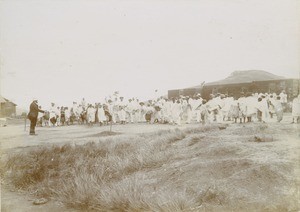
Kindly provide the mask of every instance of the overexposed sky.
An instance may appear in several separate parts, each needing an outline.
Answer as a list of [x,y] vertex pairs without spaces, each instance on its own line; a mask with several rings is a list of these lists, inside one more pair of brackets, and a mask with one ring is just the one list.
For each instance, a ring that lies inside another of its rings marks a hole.
[[22,107],[27,107],[33,97],[37,97],[41,105],[46,109],[52,101],[65,106],[84,97],[90,102],[101,101],[106,96],[117,90],[125,97],[138,97],[143,100],[153,97],[155,88],[161,94],[166,94],[167,90],[198,85],[204,80],[208,82],[223,79],[236,70],[264,70],[281,76],[298,78],[300,69],[300,2],[296,0],[189,0],[109,0],[105,1],[89,0],[0,0],[0,42],[1,94]]

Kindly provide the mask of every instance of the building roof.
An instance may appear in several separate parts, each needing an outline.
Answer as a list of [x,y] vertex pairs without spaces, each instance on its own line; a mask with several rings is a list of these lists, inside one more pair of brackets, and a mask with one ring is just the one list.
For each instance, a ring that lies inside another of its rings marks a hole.
[[222,80],[209,83],[205,84],[205,86],[222,85],[230,84],[245,83],[250,83],[254,81],[259,81],[278,80],[285,79],[284,77],[275,75],[271,73],[265,71],[257,70],[248,70],[246,71],[235,71],[232,73],[226,78]]
[[9,102],[16,106],[18,106],[16,104],[12,102],[0,95],[0,103],[5,103]]

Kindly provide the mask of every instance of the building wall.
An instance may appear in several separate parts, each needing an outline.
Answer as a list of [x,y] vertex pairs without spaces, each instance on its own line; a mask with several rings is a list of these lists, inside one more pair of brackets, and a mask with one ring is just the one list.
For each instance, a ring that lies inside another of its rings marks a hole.
[[180,93],[179,90],[169,90],[168,93],[168,98],[170,99],[179,97],[180,94],[178,93]]
[[214,94],[218,93],[227,94],[230,96],[239,97],[243,94],[242,93],[246,94],[247,92],[256,93],[274,93],[278,94],[283,90],[285,90],[288,95],[289,100],[293,99],[293,97],[298,95],[299,91],[299,80],[293,79],[289,79],[285,80],[280,80],[264,81],[260,81],[249,83],[234,84],[224,85],[218,85],[204,86],[202,93],[202,96],[207,99],[208,99],[210,94]]
[[3,117],[9,117],[16,114],[16,105],[10,102],[4,102],[6,103],[1,103],[0,112],[0,116]]
[[188,96],[192,96],[197,93],[201,93],[202,98],[209,99],[210,94],[215,94],[219,93],[226,94],[239,98],[243,92],[245,94],[249,92],[254,93],[274,93],[279,94],[284,89],[288,95],[288,99],[291,100],[299,94],[300,88],[300,83],[298,79],[283,79],[285,80],[280,80],[258,81],[250,83],[231,84],[223,85],[204,85],[203,90],[192,88],[177,90],[171,90],[167,93],[169,98],[176,98],[181,95]]

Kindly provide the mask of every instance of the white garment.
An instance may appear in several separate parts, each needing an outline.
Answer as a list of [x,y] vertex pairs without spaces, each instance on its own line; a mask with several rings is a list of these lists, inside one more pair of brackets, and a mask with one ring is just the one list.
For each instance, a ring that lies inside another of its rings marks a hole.
[[257,112],[256,106],[257,102],[257,99],[255,97],[251,96],[247,97],[245,102],[246,106],[246,116],[249,117],[250,117],[256,114]]
[[125,112],[124,108],[120,109],[118,112],[118,116],[120,121],[126,121],[126,110]]
[[283,93],[282,91],[279,96],[280,96],[280,102],[283,103],[287,103],[287,94]]
[[103,107],[99,107],[98,109],[98,113],[97,114],[99,122],[103,122],[106,121],[105,111],[104,111]]
[[267,99],[262,99],[262,101],[260,102],[258,102],[258,111],[259,109],[262,113],[262,121],[267,122],[269,121],[269,113],[268,104],[266,100]]
[[49,115],[50,119],[54,117],[55,119],[56,117],[56,112],[57,108],[55,106],[51,106],[51,108],[49,110]]
[[241,97],[238,99],[239,107],[243,117],[245,117],[247,112],[247,102],[245,97]]
[[295,117],[299,117],[300,115],[300,96],[299,96],[293,100],[292,109],[292,116]]
[[181,123],[182,106],[180,103],[174,103],[172,109],[172,119],[174,123],[180,125]]
[[95,122],[95,111],[96,113],[95,108],[91,107],[90,106],[87,110],[87,115],[89,124],[90,123]]

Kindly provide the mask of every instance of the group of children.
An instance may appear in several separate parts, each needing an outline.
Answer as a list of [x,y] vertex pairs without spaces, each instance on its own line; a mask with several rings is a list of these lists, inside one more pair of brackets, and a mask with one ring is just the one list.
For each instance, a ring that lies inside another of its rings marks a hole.
[[[192,97],[186,96],[182,96],[170,99],[162,97],[155,100],[150,100],[146,102],[141,102],[136,98],[132,98],[125,102],[123,97],[118,97],[106,99],[104,103],[87,104],[84,97],[79,105],[74,101],[72,107],[58,107],[52,102],[50,109],[39,117],[39,122],[40,126],[48,126],[71,125],[76,123],[92,125],[96,123],[103,125],[110,123],[117,123],[121,124],[132,123],[166,123],[178,125],[196,122],[205,124],[212,122],[239,122],[241,123],[257,121],[262,122],[269,122],[275,115],[278,122],[282,120],[284,111],[287,104],[287,96],[283,91],[279,95],[275,94],[267,94],[249,93],[238,98],[231,97],[227,95],[221,94],[211,95],[209,100],[202,99],[201,95],[197,94]],[[293,102],[293,122],[298,123],[300,115],[300,94]]]

